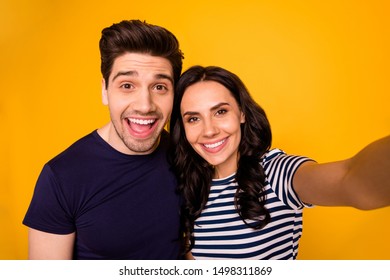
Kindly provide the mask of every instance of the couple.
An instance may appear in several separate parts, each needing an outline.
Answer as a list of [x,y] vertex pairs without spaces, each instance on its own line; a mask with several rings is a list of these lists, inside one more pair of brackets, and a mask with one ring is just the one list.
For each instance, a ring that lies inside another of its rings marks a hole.
[[[351,159],[319,165],[307,157],[288,155],[279,149],[271,149],[271,129],[263,109],[252,99],[244,85],[236,75],[222,68],[194,66],[181,74],[183,54],[174,35],[164,28],[135,20],[119,22],[103,30],[100,42],[103,103],[108,106],[111,119],[109,123],[80,139],[45,165],[38,179],[33,197],[23,222],[29,229],[29,259],[181,259],[185,253],[186,258],[205,259],[240,258],[255,259],[295,259],[302,230],[302,208],[314,205],[343,205],[366,210],[390,205],[390,180],[388,172],[390,165],[390,137],[383,138],[369,145]],[[170,135],[163,129],[170,119]]]

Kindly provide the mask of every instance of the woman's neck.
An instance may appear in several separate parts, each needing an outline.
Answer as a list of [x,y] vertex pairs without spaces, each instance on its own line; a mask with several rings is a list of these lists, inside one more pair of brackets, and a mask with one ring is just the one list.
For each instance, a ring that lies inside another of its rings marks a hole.
[[214,170],[213,179],[221,179],[226,178],[237,172],[237,169],[235,168],[228,168],[230,169],[214,167]]

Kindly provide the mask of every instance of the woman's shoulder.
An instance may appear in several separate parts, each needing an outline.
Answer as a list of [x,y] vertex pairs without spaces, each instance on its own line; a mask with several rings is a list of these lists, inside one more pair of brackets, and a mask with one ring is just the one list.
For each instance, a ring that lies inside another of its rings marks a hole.
[[278,148],[274,148],[265,152],[263,156],[261,158],[261,162],[264,163],[276,158],[281,155],[287,155],[284,151]]

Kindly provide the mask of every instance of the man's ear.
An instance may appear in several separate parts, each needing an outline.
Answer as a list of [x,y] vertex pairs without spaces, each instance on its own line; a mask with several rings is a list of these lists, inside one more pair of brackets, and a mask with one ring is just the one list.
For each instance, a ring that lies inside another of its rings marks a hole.
[[102,82],[102,102],[104,105],[108,105],[108,99],[106,85],[105,79],[103,77]]

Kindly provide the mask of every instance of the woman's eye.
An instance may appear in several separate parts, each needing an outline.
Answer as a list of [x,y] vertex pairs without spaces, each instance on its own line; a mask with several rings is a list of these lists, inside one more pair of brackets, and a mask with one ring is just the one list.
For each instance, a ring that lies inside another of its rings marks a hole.
[[216,114],[217,115],[221,115],[226,113],[228,111],[224,109],[221,109],[217,111]]
[[197,117],[191,117],[187,119],[187,122],[190,123],[196,122],[198,119]]

